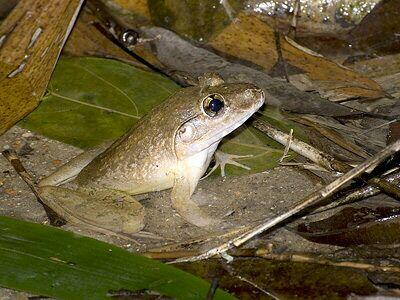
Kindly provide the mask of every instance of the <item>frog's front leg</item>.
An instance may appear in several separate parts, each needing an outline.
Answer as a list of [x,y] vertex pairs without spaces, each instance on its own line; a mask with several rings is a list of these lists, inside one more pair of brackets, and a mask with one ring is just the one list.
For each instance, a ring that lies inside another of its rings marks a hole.
[[200,208],[191,198],[198,181],[198,179],[192,177],[184,176],[178,176],[175,180],[171,195],[171,199],[173,208],[188,222],[196,226],[202,227],[215,224],[219,222],[218,220],[211,217]]
[[214,154],[215,161],[215,165],[213,167],[203,179],[207,178],[209,176],[219,167],[221,168],[221,176],[224,177],[226,176],[225,169],[226,164],[230,164],[247,170],[251,170],[251,168],[247,166],[237,162],[235,159],[248,158],[254,156],[252,155],[237,155],[225,153],[219,150],[217,150]]

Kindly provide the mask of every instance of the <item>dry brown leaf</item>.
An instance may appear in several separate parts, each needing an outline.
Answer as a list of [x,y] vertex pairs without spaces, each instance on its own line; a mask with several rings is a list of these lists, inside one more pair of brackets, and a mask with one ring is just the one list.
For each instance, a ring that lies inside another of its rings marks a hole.
[[[339,101],[355,97],[372,98],[382,97],[384,93],[379,85],[374,81],[340,65],[339,65],[308,49],[297,44],[288,38],[281,38],[280,41],[283,57],[289,69],[289,75],[302,73],[306,74],[313,83],[315,88],[325,97],[332,101]],[[273,71],[278,61],[278,54],[273,29],[256,16],[240,13],[238,18],[210,41],[209,45],[219,52],[232,57],[232,56],[261,66],[269,72]],[[290,68],[294,71],[290,73]]]
[[350,42],[360,50],[364,51],[368,54],[372,53],[377,54],[399,53],[400,47],[400,42],[398,35],[400,28],[400,1],[396,0],[388,0],[384,1],[381,1],[374,7],[372,11],[363,18],[361,22],[356,25],[350,32]]
[[396,74],[400,72],[400,54],[395,54],[391,55],[381,56],[371,59],[354,62],[353,64],[349,64],[349,67],[356,70],[356,71],[366,75],[370,77],[379,77]]
[[360,157],[367,158],[371,156],[361,147],[355,144],[354,142],[348,134],[343,135],[338,131],[325,125],[320,122],[318,122],[318,118],[315,118],[311,115],[301,115],[293,117],[296,121],[300,123],[311,127],[325,137],[344,149],[353,153]]
[[390,144],[400,139],[400,123],[399,121],[391,124],[390,123],[389,130],[389,131],[387,139],[387,144]]
[[150,12],[148,6],[148,0],[115,0],[112,2],[114,2],[123,8],[129,11],[147,18],[151,20]]
[[47,85],[61,50],[77,16],[83,0],[55,0],[51,1],[43,0],[32,1],[28,0],[22,0],[1,24],[0,31],[0,135],[36,107],[45,91]]

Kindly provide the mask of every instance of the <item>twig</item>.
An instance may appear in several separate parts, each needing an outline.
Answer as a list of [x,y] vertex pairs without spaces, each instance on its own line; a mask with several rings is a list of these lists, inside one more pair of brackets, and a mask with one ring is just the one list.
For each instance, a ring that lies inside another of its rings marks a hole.
[[281,164],[285,158],[288,157],[287,155],[289,151],[292,141],[293,137],[293,129],[290,129],[290,131],[287,143],[286,144],[283,154],[279,161]]
[[271,228],[304,210],[304,209],[316,204],[322,200],[327,198],[337,191],[344,185],[365,172],[371,171],[380,163],[393,154],[400,150],[400,140],[388,146],[373,157],[369,158],[361,164],[326,186],[313,193],[306,197],[288,211],[271,219],[266,219],[263,223],[231,240],[219,246],[209,250],[202,254],[197,256],[184,258],[173,261],[172,263],[181,262],[203,260],[226,251],[234,247],[238,247],[259,234]]
[[318,171],[323,172],[329,172],[328,170],[317,164],[305,163],[287,162],[285,163],[280,163],[280,165],[285,166],[294,166],[302,168],[306,170]]
[[199,251],[179,250],[177,251],[150,251],[142,253],[140,254],[142,255],[149,258],[160,260],[169,260],[186,257],[191,256],[199,255],[200,253]]
[[[344,163],[337,160],[333,157],[328,154],[321,151],[304,142],[301,141],[293,137],[291,140],[291,149],[297,153],[309,159],[315,163],[321,166],[330,171],[336,171],[342,173],[344,173],[352,169],[350,166]],[[262,120],[258,117],[256,117],[251,125],[261,131],[273,139],[284,145],[287,145],[289,139],[289,135],[283,132],[276,129],[267,122]]]
[[228,0],[220,0],[220,3],[223,7],[231,22],[234,18],[234,11],[231,5],[230,5]]
[[310,263],[314,264],[325,265],[339,267],[345,267],[349,268],[358,269],[370,272],[386,272],[391,273],[393,272],[400,273],[400,267],[391,265],[380,266],[367,263],[350,261],[336,261],[321,257],[317,257],[304,254],[300,253],[287,253],[279,254],[271,253],[269,249],[260,248],[255,250],[253,249],[238,249],[229,254],[235,257],[258,257],[271,260],[278,261],[284,261],[306,263]]
[[276,300],[277,300],[281,299],[274,294],[262,288],[258,285],[244,277],[240,275],[237,275],[236,277],[241,280],[249,284],[255,288],[259,290],[270,297]]
[[[398,266],[389,265],[381,266],[368,263],[351,261],[337,261],[322,257],[315,256],[302,253],[272,253],[270,248],[253,248],[249,249],[233,249],[227,252],[231,257],[248,257],[252,258],[257,257],[275,261],[283,261],[315,264],[358,269],[364,270],[370,272],[386,272],[391,273],[393,272],[400,273],[400,267]],[[183,257],[192,255],[197,252],[191,251],[181,251],[177,252],[150,252],[142,253],[142,255],[155,259],[178,259]]]
[[290,83],[288,74],[286,62],[284,58],[283,57],[281,46],[280,37],[280,33],[279,33],[276,28],[274,31],[274,36],[277,54],[278,54],[277,66],[281,65],[284,73],[284,76],[287,82]]
[[379,125],[368,129],[358,133],[355,134],[357,135],[364,135],[370,132],[380,128],[391,124],[399,121],[400,119],[396,118],[398,119],[394,119]]
[[18,174],[26,183],[32,191],[36,197],[38,202],[42,205],[46,213],[48,218],[51,225],[59,227],[66,224],[66,221],[58,215],[55,211],[45,204],[40,195],[38,191],[36,183],[33,178],[26,170],[19,159],[18,156],[14,150],[9,149],[2,152],[3,156],[8,160]]
[[219,278],[213,278],[212,283],[211,283],[209,291],[208,291],[206,299],[208,300],[212,300],[214,297],[216,291],[218,287]]
[[284,73],[284,76],[287,82],[290,83],[285,60],[284,61],[281,45],[280,38],[280,34],[278,30],[277,19],[277,12],[278,8],[277,3],[275,3],[274,10],[273,18],[274,20],[274,38],[276,50],[278,57],[276,64],[277,65],[279,71],[279,66],[281,66]]
[[300,0],[296,0],[294,4],[294,7],[293,16],[289,30],[287,35],[294,38],[296,37],[297,28],[297,24],[298,18],[300,14]]
[[394,198],[398,200],[400,200],[400,188],[384,179],[378,178],[373,178],[368,181],[371,185],[372,185],[379,188],[381,191]]
[[228,272],[230,276],[235,277],[240,280],[250,285],[256,289],[260,291],[273,299],[278,300],[279,300],[279,297],[273,293],[268,291],[261,287],[257,284],[253,282],[245,277],[239,274],[238,273],[231,265],[227,264],[222,264],[223,268]]
[[[374,196],[380,193],[382,191],[377,187],[368,185],[354,190],[353,190],[340,198],[335,197],[334,202],[314,210],[312,214],[318,213],[344,205],[348,204],[370,197]],[[400,182],[400,171],[398,171],[387,175],[383,177],[385,180],[393,185],[398,185]]]
[[[175,243],[168,244],[161,247],[150,249],[148,253],[171,253],[170,249],[183,249],[193,245],[199,245],[204,244],[208,242],[217,238],[221,239],[222,238],[226,238],[240,234],[245,232],[252,227],[248,225],[243,227],[238,228],[234,228],[228,232],[220,234],[221,233],[211,235],[210,233],[204,236],[198,237],[195,239],[183,242]],[[173,253],[186,253],[179,250]],[[169,259],[166,256],[164,259]],[[163,259],[161,256],[160,259]]]

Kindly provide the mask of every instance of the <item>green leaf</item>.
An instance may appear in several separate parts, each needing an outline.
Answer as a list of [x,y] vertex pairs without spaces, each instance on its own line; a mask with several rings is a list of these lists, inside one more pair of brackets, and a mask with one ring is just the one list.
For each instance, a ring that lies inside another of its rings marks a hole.
[[[241,127],[235,132],[224,139],[219,149],[226,153],[238,155],[252,155],[252,157],[236,159],[236,161],[251,168],[251,171],[231,165],[226,165],[226,175],[238,175],[261,172],[274,167],[278,165],[279,161],[283,154],[284,147],[274,140],[268,137],[255,128],[246,125]],[[281,115],[278,109],[268,106],[264,106],[257,114],[262,119],[268,122],[276,128],[288,134],[292,128],[294,131],[293,135],[299,139],[306,140],[304,133],[292,122],[288,121],[283,115]],[[289,161],[296,157],[296,153],[290,151],[284,161]],[[215,175],[221,173],[215,171]]]
[[[54,297],[58,299],[109,299],[106,294],[119,291],[154,291],[164,295],[181,299],[205,299],[210,286],[207,282],[190,274],[165,264],[132,253],[112,245],[58,229],[42,225],[0,216],[0,286],[28,292],[33,294]],[[214,299],[234,299],[234,297],[218,289]]]
[[[274,167],[277,165],[279,160],[283,153],[283,147],[256,129],[251,127],[243,126],[223,140],[219,148],[219,150],[229,154],[240,155],[252,155],[251,157],[235,159],[234,160],[251,168],[250,170],[249,170],[231,165],[226,165],[226,175],[241,175],[245,174],[258,173]],[[220,174],[220,171],[216,171],[214,175]]]
[[93,58],[63,58],[58,63],[48,88],[48,92],[39,107],[21,122],[21,126],[51,138],[83,148],[93,147],[107,140],[113,140],[125,133],[138,119],[177,90],[179,86],[172,81],[158,74],[144,71],[121,62],[109,59]]
[[[175,83],[160,75],[144,71],[123,63],[114,60],[94,58],[63,58],[59,63],[51,80],[48,93],[39,108],[21,122],[22,126],[51,138],[83,148],[95,146],[107,140],[118,138],[130,128],[136,121],[153,107],[160,103],[179,88]],[[223,140],[220,150],[230,154],[254,156],[244,159],[240,158],[237,161],[250,167],[250,171],[228,164],[226,169],[228,175],[237,175],[261,172],[276,165],[283,152],[283,147],[254,128],[244,126]],[[276,111],[267,106],[261,113],[263,118],[278,128],[286,132],[295,127]],[[295,128],[295,134],[299,131]]]

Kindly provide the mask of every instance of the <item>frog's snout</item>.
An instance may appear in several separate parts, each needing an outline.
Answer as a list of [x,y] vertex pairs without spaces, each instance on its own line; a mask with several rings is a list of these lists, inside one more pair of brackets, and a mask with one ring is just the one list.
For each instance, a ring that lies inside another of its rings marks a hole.
[[246,98],[250,105],[250,102],[255,104],[259,107],[264,103],[265,99],[265,94],[263,90],[259,88],[255,87],[253,88],[248,89],[244,92],[246,93]]

